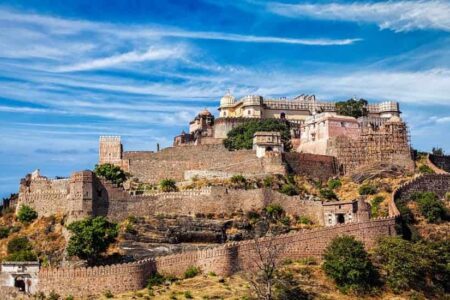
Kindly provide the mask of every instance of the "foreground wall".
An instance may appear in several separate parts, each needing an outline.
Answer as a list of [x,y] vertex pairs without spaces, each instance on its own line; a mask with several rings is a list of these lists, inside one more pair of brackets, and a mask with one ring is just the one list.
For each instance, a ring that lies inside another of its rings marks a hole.
[[[192,251],[180,254],[170,255],[128,264],[89,268],[78,268],[42,269],[39,275],[39,290],[48,293],[53,290],[59,294],[64,295],[82,296],[97,295],[109,290],[114,294],[143,288],[149,275],[155,271],[165,274],[181,276],[189,266],[199,266],[204,273],[213,272],[219,275],[229,275],[242,270],[247,270],[255,267],[255,248],[253,240],[243,242],[231,243],[209,249],[198,251]],[[373,246],[378,237],[394,234],[395,217],[390,217],[361,223],[355,223],[308,231],[304,231],[278,236],[270,240],[266,238],[259,241],[262,247],[271,243],[279,246],[281,250],[280,259],[297,259],[307,257],[320,257],[325,248],[334,237],[345,234],[354,236],[369,248]]]

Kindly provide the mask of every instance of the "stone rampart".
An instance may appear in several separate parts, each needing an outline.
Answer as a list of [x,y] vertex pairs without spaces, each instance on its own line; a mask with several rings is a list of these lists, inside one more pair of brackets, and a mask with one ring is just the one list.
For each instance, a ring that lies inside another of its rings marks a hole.
[[446,193],[450,191],[450,174],[423,174],[402,185],[398,189],[394,191],[393,196],[393,201],[398,202],[402,202],[410,200],[412,194],[416,192],[434,192],[439,198],[443,198]]
[[[219,275],[229,275],[239,271],[255,268],[255,248],[254,241],[242,241],[202,250],[194,251],[148,259],[134,263],[90,268],[74,268],[42,269],[39,274],[39,283],[38,290],[46,292],[54,291],[64,296],[71,295],[76,297],[101,294],[108,290],[115,293],[144,288],[147,279],[152,272],[182,276],[185,270],[190,266],[198,266],[204,273],[213,272]],[[378,237],[395,234],[394,226],[395,222],[395,217],[389,217],[358,223],[353,223],[309,231],[308,230],[277,236],[271,239],[265,237],[259,241],[261,248],[270,243],[280,248],[280,259],[296,259],[308,257],[320,257],[325,248],[334,237],[345,234],[354,236],[363,242],[367,248],[372,248]]]
[[429,154],[428,156],[428,160],[436,167],[440,169],[441,170],[435,170],[436,173],[450,173],[450,156],[446,155],[437,155]]
[[284,158],[288,165],[295,174],[308,176],[317,179],[326,180],[338,174],[337,160],[332,156],[320,155],[315,154],[305,153],[287,152],[289,153],[284,153]]

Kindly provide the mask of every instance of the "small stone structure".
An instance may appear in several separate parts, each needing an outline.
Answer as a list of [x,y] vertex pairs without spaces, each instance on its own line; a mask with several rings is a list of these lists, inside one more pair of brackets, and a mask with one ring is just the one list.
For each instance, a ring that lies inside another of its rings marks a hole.
[[278,132],[267,132],[259,131],[254,134],[253,141],[253,148],[256,152],[256,156],[259,158],[265,157],[267,152],[272,152],[280,154],[284,152],[284,146],[281,139],[281,134]]
[[359,221],[359,222],[366,221],[370,220],[370,206],[362,197],[357,201],[339,201],[327,202],[323,203],[324,222],[325,226],[332,226],[340,224],[344,224]]
[[40,266],[39,262],[1,262],[0,282],[0,286],[7,287],[13,287],[22,292],[27,293],[34,293],[37,291],[38,277]]

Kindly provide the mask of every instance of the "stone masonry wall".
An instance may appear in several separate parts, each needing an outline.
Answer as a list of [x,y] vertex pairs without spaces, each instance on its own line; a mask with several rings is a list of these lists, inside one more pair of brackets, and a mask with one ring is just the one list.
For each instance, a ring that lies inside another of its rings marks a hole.
[[185,171],[192,170],[207,170],[222,171],[231,173],[262,174],[273,164],[277,164],[281,166],[281,160],[278,162],[271,160],[258,159],[253,150],[228,151],[222,144],[217,145],[203,145],[176,147],[166,148],[158,152],[153,153],[147,152],[141,154],[124,152],[123,166],[129,172],[143,182],[152,183],[158,183],[161,179],[168,178],[172,178],[176,180],[183,180]]
[[338,174],[337,165],[337,160],[332,156],[320,155],[305,153],[289,152],[284,154],[284,158],[288,165],[295,174],[308,176],[313,178],[322,180],[326,180]]
[[446,172],[449,172],[450,174],[450,156],[446,155],[441,156],[435,155],[430,154],[428,157],[431,162],[437,167]]
[[[170,255],[128,264],[89,268],[76,268],[42,269],[39,275],[39,283],[38,290],[48,293],[52,290],[63,296],[71,295],[76,297],[101,294],[108,290],[115,294],[131,290],[135,290],[143,288],[149,275],[155,271],[165,274],[181,276],[189,266],[196,266],[201,268],[203,273],[214,272],[219,275],[230,275],[238,271],[251,269],[255,267],[255,248],[254,241],[244,241],[224,245],[204,250],[187,252],[180,254]],[[275,237],[271,240],[265,238],[260,240],[261,248],[270,243],[279,247],[281,252],[280,259],[297,259],[307,257],[320,257],[325,248],[334,237],[345,234],[354,236],[363,242],[367,248],[371,248],[378,237],[395,234],[395,217],[390,217],[359,223],[353,223],[315,230],[298,232]]]
[[440,174],[424,174],[414,178],[414,179],[398,188],[394,193],[394,197],[395,201],[400,201],[409,200],[412,194],[416,192],[434,192],[439,198],[443,198],[446,193],[450,191],[450,175]]

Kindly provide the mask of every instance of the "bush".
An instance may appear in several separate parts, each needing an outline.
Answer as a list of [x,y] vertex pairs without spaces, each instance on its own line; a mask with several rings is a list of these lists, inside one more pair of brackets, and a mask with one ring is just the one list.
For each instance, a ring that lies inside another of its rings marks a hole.
[[268,176],[264,178],[263,181],[263,186],[267,188],[271,188],[273,184],[274,180],[272,176]]
[[241,187],[246,187],[247,181],[245,177],[241,175],[234,175],[230,178],[230,182],[234,185]]
[[38,216],[37,212],[33,209],[30,207],[26,205],[22,205],[19,210],[17,214],[17,218],[20,222],[25,223],[29,223],[36,219]]
[[321,188],[319,191],[320,195],[324,198],[328,200],[337,200],[337,196],[334,191],[328,188]]
[[376,281],[377,275],[376,271],[368,257],[363,244],[351,236],[339,236],[341,237],[334,238],[329,246],[325,250],[323,268],[327,276],[334,280],[338,288],[344,292],[350,291],[363,292],[373,286]]
[[419,168],[419,172],[425,174],[434,174],[435,172],[427,165],[421,165]]
[[159,187],[161,191],[166,192],[174,192],[178,191],[178,189],[176,185],[176,181],[172,179],[162,179],[159,184]]
[[333,190],[342,186],[342,181],[341,183],[340,179],[330,179],[327,184],[329,189],[332,190]]
[[95,165],[95,167],[94,172],[97,176],[102,177],[118,185],[122,185],[126,180],[128,176],[128,174],[124,172],[121,168],[112,164],[106,163],[107,164]]
[[279,220],[284,214],[284,210],[280,204],[270,204],[264,208],[265,211],[268,217],[273,220]]
[[425,279],[426,271],[429,267],[430,262],[426,258],[427,251],[422,244],[414,243],[404,240],[398,237],[387,237],[380,240],[375,250],[375,257],[378,264],[385,275],[387,285],[395,292],[399,292],[410,289],[423,287],[425,283]]
[[297,222],[301,224],[310,225],[314,223],[306,216],[301,216],[297,218]]
[[104,296],[107,298],[113,298],[114,297],[113,293],[109,290],[108,290],[104,292]]
[[192,293],[189,291],[185,291],[184,294],[185,299],[193,299]]
[[69,225],[68,229],[73,233],[70,239],[67,247],[67,251],[70,256],[75,256],[87,260],[90,265],[97,260],[101,253],[105,252],[111,243],[115,242],[118,232],[118,228],[117,224],[108,222],[105,217],[95,217],[93,218],[87,218],[83,220],[74,222]]
[[224,146],[230,151],[234,150],[245,149],[252,149],[253,145],[253,137],[255,132],[260,131],[275,131],[281,133],[281,139],[284,145],[284,149],[288,152],[291,148],[290,139],[290,127],[288,122],[282,120],[272,119],[266,119],[264,120],[254,121],[250,121],[238,126],[234,128],[228,132],[227,137],[223,142]]
[[10,230],[8,227],[4,226],[0,226],[0,239],[7,238],[9,236]]
[[56,291],[51,291],[48,297],[47,296],[47,300],[58,300],[60,299],[60,295],[55,292]]
[[4,259],[7,261],[15,262],[20,261],[37,261],[38,259],[35,253],[31,250],[22,250],[10,254]]
[[162,275],[157,272],[151,275],[147,282],[147,288],[151,289],[152,288],[155,286],[157,286],[163,284],[166,280],[166,278]]
[[364,184],[360,186],[358,191],[360,195],[373,195],[377,193],[377,187],[373,185],[369,184]]
[[7,250],[8,254],[9,254],[20,251],[27,250],[32,250],[32,247],[27,237],[16,237],[8,242],[7,246]]
[[384,197],[380,196],[377,196],[373,198],[371,202],[371,213],[372,217],[377,217],[379,216],[379,212],[380,204],[384,201]]
[[201,273],[200,268],[193,266],[189,266],[185,272],[184,274],[184,278],[192,278]]
[[446,207],[444,206],[443,202],[439,200],[435,193],[431,192],[416,192],[410,197],[417,202],[421,213],[427,220],[428,222],[432,223],[436,223],[440,222],[445,219],[446,219],[447,213]]
[[289,184],[285,184],[281,187],[280,192],[289,196],[299,195],[297,194],[299,194],[298,190],[296,186],[290,183]]

